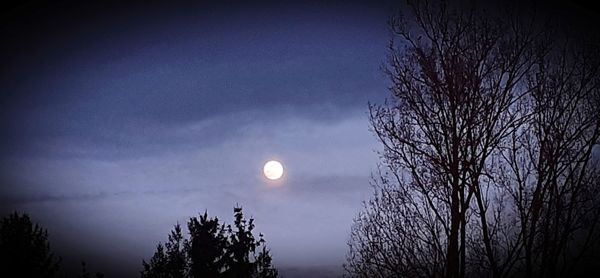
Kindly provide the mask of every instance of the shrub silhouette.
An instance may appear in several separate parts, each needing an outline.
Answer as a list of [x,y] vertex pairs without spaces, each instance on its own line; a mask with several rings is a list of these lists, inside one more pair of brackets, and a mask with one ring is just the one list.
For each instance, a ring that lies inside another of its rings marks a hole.
[[166,243],[159,243],[152,258],[149,262],[143,261],[143,269],[140,277],[148,278],[167,277],[171,278],[180,277],[277,277],[278,273],[272,265],[272,259],[261,233],[257,239],[252,232],[255,226],[253,219],[245,220],[241,207],[234,207],[234,226],[219,223],[218,218],[209,218],[207,212],[197,217],[192,217],[187,224],[189,232],[189,239],[184,239],[180,225],[176,224],[170,234]]

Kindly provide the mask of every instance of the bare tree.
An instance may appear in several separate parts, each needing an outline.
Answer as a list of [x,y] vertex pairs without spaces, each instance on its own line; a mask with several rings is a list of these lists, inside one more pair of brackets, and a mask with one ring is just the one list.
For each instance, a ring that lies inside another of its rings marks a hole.
[[598,101],[597,58],[581,51],[568,55],[557,52],[546,28],[537,27],[535,22],[508,16],[496,17],[476,6],[450,7],[446,3],[408,2],[412,18],[394,17],[390,22],[395,39],[390,44],[387,72],[392,82],[392,99],[381,105],[370,105],[372,129],[384,146],[380,171],[373,180],[375,194],[355,220],[349,244],[350,249],[345,267],[350,275],[366,277],[451,277],[482,276],[501,277],[524,273],[555,274],[559,256],[574,257],[571,237],[583,233],[591,240],[593,227],[582,223],[597,222],[597,186],[592,183],[593,168],[588,165],[594,144],[598,142]]
[[517,212],[519,234],[515,236],[523,241],[517,250],[525,257],[521,271],[529,276],[536,275],[543,277],[562,276],[571,272],[588,249],[598,242],[599,207],[598,166],[592,160],[593,147],[599,143],[600,129],[600,84],[599,73],[600,61],[596,50],[580,41],[563,41],[545,53],[536,55],[536,70],[529,74],[527,85],[531,92],[527,97],[529,119],[513,134],[502,154],[505,163],[504,182]]
[[[350,250],[345,268],[354,276],[361,277],[438,277],[443,275],[444,265],[446,255],[444,236],[447,228],[444,222],[438,220],[436,213],[441,213],[445,218],[448,213],[443,210],[444,206],[437,207],[433,210],[428,202],[411,195],[410,185],[393,171],[388,175],[378,174],[377,180],[373,179],[373,185],[375,193],[372,199],[365,203],[365,209],[356,219],[353,227],[349,246]],[[442,201],[435,201],[437,205],[442,205]]]

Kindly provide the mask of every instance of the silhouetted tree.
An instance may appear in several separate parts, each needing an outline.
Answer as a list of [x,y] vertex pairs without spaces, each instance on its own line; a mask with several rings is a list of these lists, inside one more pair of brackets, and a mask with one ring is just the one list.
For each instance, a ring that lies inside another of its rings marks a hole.
[[[229,235],[229,239],[226,257],[228,268],[225,272],[225,276],[230,277],[277,277],[277,272],[272,266],[271,261],[271,257],[265,246],[265,241],[260,233],[257,241],[252,232],[254,225],[254,219],[246,220],[244,219],[241,207],[236,207],[234,210],[234,230],[229,224],[227,227],[227,232]],[[262,250],[257,253],[257,248],[262,246]]]
[[7,217],[3,218],[0,223],[0,277],[54,277],[57,273],[59,269],[59,261],[50,250],[47,231],[37,224],[34,225],[27,214],[19,215],[16,211]]
[[[165,253],[162,243],[159,243],[155,252],[150,261],[151,262],[147,262],[143,261],[143,269],[141,277],[151,278],[166,277],[173,277],[168,266],[168,258]],[[179,269],[175,269],[174,273],[180,270]]]
[[209,218],[207,212],[200,216],[190,218],[188,223],[189,239],[183,237],[180,226],[177,224],[169,237],[169,241],[163,245],[159,244],[149,263],[143,262],[142,277],[262,277],[266,278],[277,277],[277,272],[272,265],[272,260],[261,233],[258,239],[253,236],[254,219],[245,220],[241,208],[237,206],[234,210],[234,226],[219,223],[218,218]]
[[546,277],[568,273],[589,248],[598,244],[599,207],[598,166],[590,164],[594,145],[598,143],[600,123],[600,91],[598,43],[588,44],[586,49],[578,41],[568,44],[551,29],[536,24],[535,17],[519,18],[507,14],[499,16],[474,5],[452,6],[447,2],[409,1],[408,7],[413,17],[394,17],[390,22],[395,38],[401,39],[401,48],[392,39],[387,72],[392,82],[392,99],[383,105],[370,105],[372,129],[384,147],[380,172],[372,178],[375,193],[355,220],[349,242],[350,249],[345,267],[350,275],[362,277],[501,277],[521,275]]
[[187,265],[187,254],[185,248],[185,241],[183,237],[180,225],[176,224],[173,231],[172,231],[168,238],[168,242],[165,243],[166,253],[168,259],[167,268],[173,270],[170,277],[177,278],[181,278],[185,277],[185,269]]
[[520,112],[529,117],[507,141],[500,153],[498,182],[506,192],[517,213],[515,226],[519,234],[512,237],[521,240],[514,253],[525,257],[524,261],[514,258],[515,269],[528,276],[551,277],[572,276],[574,271],[583,266],[578,262],[585,257],[599,251],[600,235],[597,227],[600,223],[600,170],[597,159],[593,160],[593,150],[600,142],[600,56],[598,52],[598,43],[569,37],[567,41],[555,39],[555,45],[547,50],[537,50],[534,57],[536,62],[534,70],[528,74],[527,87],[531,93],[524,98],[527,104]]
[[227,238],[225,234],[225,225],[219,223],[218,218],[209,218],[206,211],[199,219],[195,217],[191,218],[188,224],[190,239],[187,244],[188,253],[190,260],[190,265],[191,277],[218,277],[221,272],[225,270],[227,262],[226,253],[228,246]]

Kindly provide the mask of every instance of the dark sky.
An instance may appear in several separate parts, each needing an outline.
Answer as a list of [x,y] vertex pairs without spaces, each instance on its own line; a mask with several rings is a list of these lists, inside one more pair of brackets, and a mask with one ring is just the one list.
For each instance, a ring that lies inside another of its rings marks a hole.
[[[52,248],[64,258],[63,266],[77,268],[80,260],[86,260],[92,271],[104,271],[109,277],[118,275],[137,276],[142,259],[149,259],[158,241],[163,241],[174,224],[205,211],[230,223],[234,204],[241,204],[248,216],[256,218],[257,232],[263,232],[272,252],[276,266],[292,274],[293,269],[313,268],[340,273],[352,220],[371,191],[368,178],[377,165],[379,145],[368,129],[367,102],[382,102],[388,95],[388,82],[380,68],[385,59],[389,35],[386,22],[396,7],[391,1],[310,3],[282,2],[243,4],[239,2],[211,3],[201,1],[175,4],[107,4],[72,1],[35,2],[17,1],[3,5],[0,80],[0,214],[16,210],[27,212],[49,230]],[[281,160],[286,170],[283,180],[269,183],[262,175],[262,165],[269,159]],[[592,18],[597,12],[573,3],[568,7]]]
[[[159,241],[164,241],[172,225],[204,211],[230,222],[234,204],[242,204],[246,213],[256,219],[256,231],[264,233],[279,268],[326,267],[339,271],[347,249],[345,245],[352,221],[370,191],[369,176],[377,162],[378,144],[367,128],[367,101],[382,101],[387,95],[387,82],[379,66],[384,62],[389,35],[386,22],[392,10],[391,3],[335,3],[185,4],[80,4],[69,2],[9,4],[3,12],[0,123],[2,131],[0,157],[0,197],[2,214],[16,209],[27,212],[49,230],[52,246],[66,261],[62,264],[78,266],[78,260],[86,260],[92,270],[136,276],[143,258],[148,259]],[[281,160],[286,170],[283,180],[269,183],[261,174],[263,164],[270,159]]]

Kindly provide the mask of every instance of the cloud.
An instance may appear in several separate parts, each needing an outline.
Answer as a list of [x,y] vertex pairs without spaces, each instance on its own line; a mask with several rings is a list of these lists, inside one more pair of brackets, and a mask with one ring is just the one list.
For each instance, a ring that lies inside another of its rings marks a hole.
[[[111,29],[84,28],[46,40],[70,47],[44,47],[43,42],[35,51],[23,52],[13,58],[10,69],[2,80],[9,97],[3,98],[1,128],[7,132],[0,141],[4,153],[43,153],[45,144],[60,144],[64,141],[77,139],[91,146],[85,149],[93,149],[95,145],[111,145],[126,149],[139,141],[148,140],[150,148],[155,140],[161,140],[170,129],[246,111],[278,114],[286,113],[321,121],[336,121],[344,118],[347,110],[364,109],[368,100],[379,97],[385,90],[384,76],[379,70],[387,41],[384,12],[377,5],[351,8],[334,5],[314,7],[308,4],[301,13],[292,4],[273,13],[259,10],[255,12],[219,10],[223,17],[211,16],[201,10],[183,12],[159,19],[144,13],[136,16],[136,20],[114,16],[106,25],[120,24]],[[220,129],[206,135],[217,138],[228,129]],[[234,122],[230,129],[241,126]],[[97,22],[82,23],[97,26]]]
[[[237,203],[244,206],[248,214],[256,218],[258,230],[266,235],[279,263],[284,265],[299,264],[308,265],[323,261],[340,264],[345,250],[346,233],[362,199],[369,193],[368,176],[375,165],[377,145],[374,138],[367,130],[366,116],[359,113],[342,121],[321,123],[301,118],[284,118],[278,121],[265,121],[242,126],[232,135],[208,147],[183,139],[185,147],[172,147],[166,141],[163,146],[167,151],[135,156],[102,156],[103,149],[97,149],[95,155],[75,156],[4,158],[0,164],[3,174],[2,200],[13,209],[23,209],[37,216],[62,238],[66,230],[80,222],[85,223],[77,232],[95,236],[99,231],[109,229],[112,236],[102,236],[99,240],[107,244],[95,244],[86,249],[89,254],[107,255],[111,252],[101,248],[111,242],[118,242],[136,250],[132,256],[140,258],[148,254],[156,242],[163,240],[166,233],[175,222],[185,222],[187,218],[205,210],[221,219],[230,219],[232,207]],[[261,174],[262,164],[272,158],[279,158],[287,171],[280,187],[272,187]],[[195,137],[209,126],[227,121],[216,118],[214,122],[191,124],[176,133],[183,137]],[[310,243],[296,243],[310,237]],[[63,220],[55,221],[56,215],[60,215]]]

